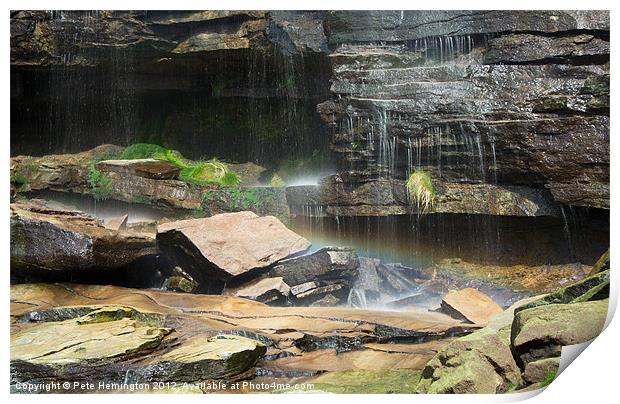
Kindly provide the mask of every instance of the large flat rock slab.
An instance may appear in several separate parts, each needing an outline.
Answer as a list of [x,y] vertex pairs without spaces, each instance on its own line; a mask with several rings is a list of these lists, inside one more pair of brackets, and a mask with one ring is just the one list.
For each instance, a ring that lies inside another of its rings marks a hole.
[[457,291],[450,291],[443,299],[441,303],[441,310],[446,313],[456,318],[461,318],[474,324],[486,325],[492,317],[503,312],[502,306],[500,306],[487,295],[473,288],[467,288]]
[[[21,382],[33,380],[87,380],[91,383],[102,381],[144,383],[168,381],[175,382],[195,382],[203,380],[232,379],[252,372],[253,367],[266,351],[266,347],[257,340],[238,335],[220,334],[214,330],[208,333],[193,334],[191,329],[174,324],[178,329],[164,326],[167,317],[155,313],[145,312],[122,306],[102,306],[98,307],[68,309],[57,312],[70,319],[40,318],[35,322],[21,322],[22,329],[13,333],[11,339],[11,372],[12,382]],[[89,310],[87,314],[79,315]]]
[[154,317],[151,324],[131,318],[129,310],[125,310],[118,318],[111,321],[104,321],[104,316],[111,320],[123,310],[112,308],[103,308],[76,319],[72,319],[64,321],[43,323],[35,327],[21,331],[11,336],[11,361],[18,360],[47,365],[63,365],[92,360],[104,360],[122,357],[129,354],[156,347],[171,330],[153,325]]
[[208,218],[183,220],[166,223],[159,226],[157,239],[163,248],[178,257],[180,262],[187,267],[189,272],[196,275],[204,282],[219,280],[225,281],[247,273],[252,270],[267,267],[281,260],[302,252],[310,247],[310,242],[289,229],[273,216],[260,217],[251,211],[215,215]]

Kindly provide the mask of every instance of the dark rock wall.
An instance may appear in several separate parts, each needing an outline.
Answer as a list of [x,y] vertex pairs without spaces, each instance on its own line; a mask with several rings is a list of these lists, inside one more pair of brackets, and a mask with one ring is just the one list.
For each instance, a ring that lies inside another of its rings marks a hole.
[[381,178],[404,179],[413,168],[428,170],[437,182],[520,184],[549,190],[553,201],[561,204],[609,208],[609,20],[607,12],[593,11],[382,11],[346,12],[328,12],[324,24],[332,51],[330,55],[334,74],[331,99],[319,105],[318,110],[333,132],[334,151],[340,155],[341,169],[349,171],[346,181],[356,185]]
[[[101,143],[164,142],[191,157],[213,157],[270,164],[285,157],[303,156],[330,147],[343,174],[339,179],[346,190],[373,188],[369,183],[402,183],[413,168],[428,170],[440,188],[484,183],[501,186],[524,186],[547,199],[541,203],[609,209],[609,13],[605,11],[352,11],[310,12],[274,11],[24,12],[11,13],[11,154],[40,154],[87,149]],[[387,212],[403,214],[407,201],[397,201]],[[364,205],[382,205],[371,198]],[[381,216],[383,208],[367,210]],[[353,200],[340,205],[357,205]]]
[[273,160],[329,151],[324,125],[316,112],[316,105],[328,97],[330,72],[322,26],[322,13],[238,11],[172,12],[22,12],[13,12],[11,20],[12,154],[43,154],[81,151],[103,143],[127,144],[137,142],[165,143],[192,158],[217,157],[240,162],[253,161],[269,165]]

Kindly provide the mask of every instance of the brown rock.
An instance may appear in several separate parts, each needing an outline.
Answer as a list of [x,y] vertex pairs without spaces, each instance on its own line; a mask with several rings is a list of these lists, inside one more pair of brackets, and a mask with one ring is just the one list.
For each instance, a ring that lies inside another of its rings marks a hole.
[[538,383],[542,381],[551,374],[559,369],[560,363],[560,357],[553,357],[551,358],[547,358],[532,362],[526,364],[524,374],[523,372],[523,377],[527,382],[534,383]]
[[176,179],[180,171],[179,167],[171,162],[153,159],[135,159],[133,160],[105,160],[97,163],[97,168],[102,171],[115,172],[147,178],[158,179]]
[[27,200],[11,204],[11,270],[16,273],[25,272],[43,274],[59,274],[64,271],[93,269],[99,271],[123,267],[141,257],[158,252],[154,238],[132,231],[120,232],[111,230],[103,226],[99,220],[75,210],[52,206],[41,200]]
[[254,269],[267,267],[280,260],[302,252],[311,246],[309,241],[285,227],[278,219],[272,216],[259,217],[251,211],[228,213],[201,219],[193,219],[170,222],[159,226],[157,238],[164,249],[177,256],[182,266],[186,266],[191,276],[195,275],[204,282],[212,281],[216,278],[223,281],[245,274]]
[[238,288],[228,290],[223,294],[255,300],[264,303],[268,303],[277,301],[290,295],[291,289],[283,280],[280,276],[275,278],[268,278],[256,280]]
[[475,324],[486,325],[491,317],[495,315],[503,312],[503,309],[487,295],[473,288],[466,288],[458,291],[450,291],[443,299],[441,303],[441,311],[453,317],[461,319]]

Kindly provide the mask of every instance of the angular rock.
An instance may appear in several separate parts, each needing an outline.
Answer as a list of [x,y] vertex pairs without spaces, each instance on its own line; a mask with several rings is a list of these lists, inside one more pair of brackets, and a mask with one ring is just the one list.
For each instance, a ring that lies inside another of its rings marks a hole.
[[404,266],[398,263],[391,263],[387,264],[379,264],[377,268],[377,273],[382,280],[383,285],[394,294],[401,297],[404,294],[416,292],[420,287],[420,283],[424,280],[430,280],[433,276],[432,271],[428,271]]
[[155,179],[177,179],[179,173],[181,168],[171,162],[153,159],[135,159],[133,160],[105,160],[95,164],[100,171],[115,172],[132,175],[140,177]]
[[32,329],[28,329],[13,335],[11,341],[11,361],[24,361],[29,363],[49,366],[70,364],[98,360],[110,360],[123,357],[129,354],[151,349],[159,345],[163,337],[169,333],[169,329],[153,326],[131,318],[131,311],[111,307],[92,312],[80,318],[57,322],[44,323]]
[[345,299],[358,274],[359,260],[354,250],[346,247],[326,247],[314,253],[281,261],[270,270],[265,276],[272,277],[281,277],[287,285],[291,285],[291,293],[297,303],[309,305],[320,299],[319,305],[325,305],[330,302],[337,304]]
[[118,231],[125,230],[127,226],[128,215],[123,215],[123,216],[112,218],[104,221],[103,225],[108,229],[115,231]]
[[237,288],[224,290],[224,294],[234,296],[250,299],[263,303],[270,303],[281,302],[289,296],[291,292],[291,288],[285,283],[281,277],[274,278],[265,278],[255,280]]
[[513,357],[511,345],[511,325],[514,319],[515,309],[537,298],[533,297],[517,302],[500,314],[492,318],[486,327],[467,336],[460,338],[441,349],[433,359],[429,361],[423,370],[418,389],[419,393],[490,393],[505,392],[522,384],[521,371]]
[[595,264],[590,273],[590,275],[597,274],[597,273],[606,271],[610,269],[610,250],[608,249],[599,259]]
[[244,373],[253,367],[260,358],[265,354],[266,348],[263,344],[255,340],[235,335],[217,335],[209,338],[201,337],[195,337],[184,342],[181,346],[154,358],[145,364],[144,368],[136,371],[135,382],[156,381],[191,382],[201,380],[227,379]]
[[288,229],[276,218],[272,216],[260,217],[253,213],[245,212],[221,214],[202,219],[190,219],[166,223],[158,226],[157,240],[161,247],[179,260],[180,266],[199,282],[212,290],[221,290],[223,282],[248,273],[253,270],[267,267],[281,260],[304,251],[311,246],[307,240]]
[[154,238],[129,231],[120,232],[107,229],[96,219],[78,211],[57,207],[50,207],[43,201],[39,200],[18,201],[11,205],[11,271],[45,274],[61,273],[65,271],[95,270],[102,271],[123,267],[141,257],[156,253],[157,247]]
[[314,253],[281,261],[269,271],[269,276],[283,277],[285,282],[290,285],[298,285],[315,280],[331,280],[345,278],[355,278],[359,261],[357,255],[353,249],[345,247],[326,247]]
[[545,347],[554,346],[564,346],[582,343],[589,341],[596,337],[602,330],[606,320],[609,300],[603,300],[564,304],[550,304],[522,310],[516,313],[512,326],[511,343],[523,362],[528,363],[542,357],[553,356],[545,353]]
[[[167,317],[158,313],[140,311],[130,307],[118,306],[108,306],[101,308],[82,307],[88,314],[84,314],[77,310],[58,310],[57,314],[69,317],[60,321],[54,321],[58,316],[37,317],[38,322],[13,334],[11,342],[11,382],[15,383],[30,380],[83,380],[137,383],[170,381],[175,382],[195,382],[208,379],[226,379],[246,375],[266,351],[266,347],[256,340],[237,335],[208,335],[192,333],[191,337],[185,338],[173,345],[171,349],[158,349],[163,345],[168,345],[170,341],[165,338],[174,330],[163,327]],[[180,330],[181,336],[186,331]]]
[[552,358],[548,358],[528,363],[525,367],[523,374],[523,379],[530,383],[539,383],[546,379],[549,375],[558,371],[560,364],[560,357],[554,357]]
[[503,309],[487,295],[473,288],[468,288],[457,291],[451,291],[442,299],[441,306],[441,311],[452,316],[475,324],[486,325],[491,318],[496,315],[503,312]]
[[[334,283],[323,286],[320,286],[310,289],[304,291],[295,295],[298,302],[303,305],[307,304],[310,305],[319,305],[317,306],[327,305],[327,303],[333,303],[333,305],[343,301],[346,297],[348,293],[348,286],[341,283]],[[326,295],[330,296],[328,299]]]

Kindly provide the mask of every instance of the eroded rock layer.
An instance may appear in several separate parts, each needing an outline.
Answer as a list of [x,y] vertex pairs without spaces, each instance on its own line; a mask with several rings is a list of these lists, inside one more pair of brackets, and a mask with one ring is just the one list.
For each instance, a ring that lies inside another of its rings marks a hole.
[[455,336],[463,335],[477,328],[439,313],[416,311],[397,313],[341,308],[279,308],[240,298],[225,296],[193,295],[112,287],[65,284],[23,284],[11,286],[11,337],[11,371],[12,383],[45,379],[51,377],[55,380],[100,380],[120,382],[130,375],[134,382],[227,380],[264,375],[285,378],[313,375],[321,371],[364,369],[420,369],[435,352]]

